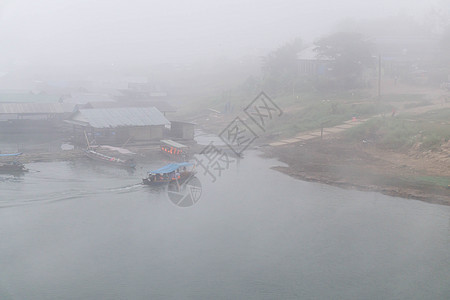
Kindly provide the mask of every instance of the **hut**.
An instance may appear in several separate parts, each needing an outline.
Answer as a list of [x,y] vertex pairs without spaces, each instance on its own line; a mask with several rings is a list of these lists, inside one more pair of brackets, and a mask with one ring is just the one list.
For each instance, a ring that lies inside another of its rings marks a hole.
[[86,109],[108,108],[131,107],[154,107],[156,108],[166,116],[166,113],[172,113],[177,111],[176,108],[165,101],[118,101],[120,102],[112,101],[95,101],[89,102],[79,108]]
[[5,133],[18,133],[53,132],[63,130],[64,126],[63,120],[68,117],[69,117],[73,110],[74,106],[70,104],[60,103],[0,103],[0,132]]
[[73,135],[76,143],[83,144],[85,141],[85,136],[99,144],[122,145],[129,142],[145,142],[158,141],[163,137],[164,127],[170,125],[170,123],[159,110],[154,107],[123,107],[121,108],[87,109],[78,109],[66,122],[73,125]]
[[187,140],[193,140],[194,136],[195,124],[190,122],[172,121],[171,120],[171,125],[170,134],[171,138]]

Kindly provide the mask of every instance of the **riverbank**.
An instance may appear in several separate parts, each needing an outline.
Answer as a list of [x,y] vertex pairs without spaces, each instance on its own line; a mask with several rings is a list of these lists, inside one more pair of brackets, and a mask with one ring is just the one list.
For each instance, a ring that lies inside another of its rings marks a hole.
[[317,139],[302,143],[297,143],[274,147],[267,146],[262,148],[266,156],[277,158],[281,161],[287,163],[289,167],[275,167],[274,169],[298,179],[323,183],[351,189],[380,192],[387,195],[420,200],[431,203],[450,205],[450,169],[447,161],[443,161],[437,153],[430,153],[428,157],[418,156],[413,153],[399,153],[379,149],[375,146],[362,142],[351,142],[336,135],[323,140]]
[[[335,126],[324,128],[322,140],[320,128],[302,132],[284,139],[281,129],[286,122],[297,123],[288,116],[270,132],[261,135],[255,142],[267,157],[278,159],[289,166],[273,168],[300,180],[320,182],[345,188],[379,192],[387,195],[420,200],[431,203],[450,205],[450,142],[448,142],[448,104],[444,107],[442,103],[430,105],[401,111],[401,117],[374,116],[363,119],[351,120]],[[231,120],[227,115],[219,114],[197,119],[196,123],[206,132],[220,132],[220,128],[225,128]]]

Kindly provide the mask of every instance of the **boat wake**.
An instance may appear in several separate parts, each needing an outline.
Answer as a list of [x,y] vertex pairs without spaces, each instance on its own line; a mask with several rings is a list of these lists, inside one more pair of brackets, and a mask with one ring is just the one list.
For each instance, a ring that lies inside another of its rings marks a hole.
[[23,178],[19,176],[10,175],[6,175],[4,176],[0,176],[0,182],[22,182],[23,180]]
[[126,193],[137,190],[142,189],[143,185],[141,183],[137,183],[135,184],[129,185],[121,187],[107,189],[106,191],[111,192]]
[[[80,200],[90,198],[95,198],[100,195],[115,194],[125,194],[136,191],[143,188],[141,183],[125,186],[92,190],[71,189],[63,191],[52,192],[39,195],[31,195],[20,198],[22,199],[6,200],[0,200],[0,208],[5,208],[21,206],[28,205],[36,205],[47,204],[64,201],[75,200],[79,199]],[[8,178],[4,180],[17,180],[13,178]],[[0,180],[4,179],[2,177]]]

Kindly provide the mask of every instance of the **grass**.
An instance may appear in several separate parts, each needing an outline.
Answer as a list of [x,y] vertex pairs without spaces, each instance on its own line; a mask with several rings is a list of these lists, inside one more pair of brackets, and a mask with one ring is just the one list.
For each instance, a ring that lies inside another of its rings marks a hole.
[[363,103],[359,102],[355,103],[335,100],[323,100],[319,101],[309,101],[300,109],[293,111],[286,111],[284,115],[276,122],[270,123],[267,129],[269,133],[279,133],[283,137],[290,137],[301,132],[319,129],[323,126],[324,128],[336,126],[355,117],[366,117],[375,115],[382,112],[390,111],[392,109],[389,105],[370,102]]
[[414,120],[401,118],[389,118],[378,118],[370,120],[364,124],[350,129],[346,133],[346,137],[352,140],[364,140],[371,141],[384,148],[391,149],[405,149],[417,144],[419,145],[421,150],[435,150],[450,139],[450,129],[449,125],[445,125],[418,120]]
[[422,100],[418,102],[412,102],[406,103],[404,104],[404,108],[407,109],[418,107],[427,106],[432,104],[432,102],[428,100]]
[[424,99],[424,95],[422,94],[383,94],[381,97],[381,101],[388,102],[414,102],[423,101]]
[[[328,102],[347,103],[359,102],[368,97],[364,92],[360,91],[333,93],[304,92],[294,91],[294,93],[276,97],[269,94],[267,95],[283,110],[292,107],[297,107],[316,106],[324,101]],[[206,96],[205,95],[196,99],[189,99],[188,105],[182,107],[182,112],[177,113],[178,116],[189,116],[194,115],[200,110],[210,108],[220,111],[224,110],[225,104],[229,101],[233,107],[233,111],[236,115],[246,107],[257,95],[257,94],[250,95],[247,93],[236,89],[228,93]]]
[[426,184],[430,184],[445,187],[449,187],[450,185],[450,179],[449,177],[435,176],[420,176],[415,179],[418,181]]
[[443,109],[431,111],[425,113],[418,116],[417,117],[418,119],[436,122],[450,122],[450,108],[445,108],[447,109]]
[[[404,107],[415,107],[429,104],[422,94],[393,94],[383,95],[382,101],[369,101],[363,92],[354,91],[337,93],[319,93],[311,92],[298,92],[272,99],[284,112],[282,116],[267,124],[265,129],[267,134],[277,138],[289,138],[302,132],[336,126],[355,117],[364,118],[383,113],[389,116],[393,106],[388,102],[404,102]],[[374,119],[360,126],[355,127],[346,132],[348,138],[358,140],[371,140],[383,147],[393,149],[410,147],[419,142],[422,149],[435,149],[450,138],[450,129],[434,122],[437,121],[448,122],[450,118],[450,109],[427,113],[420,116],[410,116],[404,115],[394,118],[387,117]],[[256,95],[250,95],[237,89],[214,96],[204,96],[196,101],[191,101],[178,115],[192,118],[208,108],[224,111],[225,103],[230,102],[233,108],[230,118],[240,115],[245,107],[253,100]]]
[[[281,138],[288,138],[302,132],[320,129],[322,126],[327,127],[332,127],[338,125],[355,117],[360,117],[362,118],[375,115],[382,112],[388,112],[392,110],[391,106],[386,104],[366,100],[362,100],[363,94],[353,93],[332,94],[304,93],[298,95],[285,95],[272,99],[282,110],[283,114],[280,118],[276,118],[273,122],[269,122],[265,129],[267,134]],[[241,94],[236,94],[228,100],[234,108],[232,115],[239,115],[243,110],[253,99],[256,95],[251,97]],[[198,104],[202,103],[203,108],[212,108],[221,111],[224,109],[224,100],[219,98],[206,101],[199,101]],[[200,110],[199,105],[191,105],[189,108],[189,113],[194,113]]]

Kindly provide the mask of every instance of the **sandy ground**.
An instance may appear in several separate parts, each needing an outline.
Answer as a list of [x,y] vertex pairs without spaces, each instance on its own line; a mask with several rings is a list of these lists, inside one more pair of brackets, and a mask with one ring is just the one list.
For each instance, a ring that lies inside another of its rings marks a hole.
[[432,203],[450,205],[450,188],[446,185],[450,184],[450,162],[448,153],[444,152],[428,153],[397,153],[381,150],[369,145],[361,143],[355,143],[351,144],[336,136],[322,140],[318,139],[308,141],[304,143],[298,143],[275,147],[268,146],[263,148],[266,155],[272,157],[276,157],[290,166],[286,167],[275,167],[280,171],[296,178],[309,181],[315,181],[347,188],[375,191],[394,196],[417,199]]

